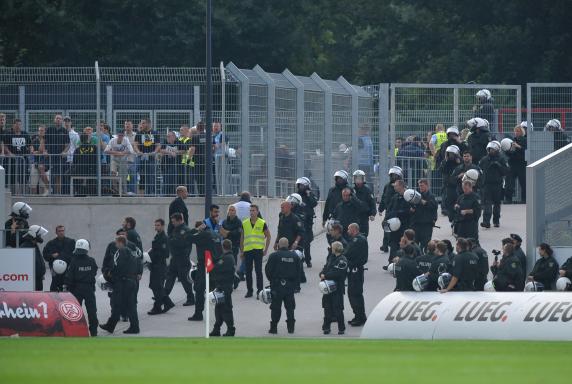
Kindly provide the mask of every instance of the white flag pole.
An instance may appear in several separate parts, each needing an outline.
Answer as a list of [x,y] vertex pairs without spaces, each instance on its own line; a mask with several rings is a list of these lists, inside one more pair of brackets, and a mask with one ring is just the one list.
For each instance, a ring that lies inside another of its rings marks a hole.
[[206,261],[205,263],[205,273],[206,271],[205,278],[206,283],[205,294],[205,305],[206,303],[205,309],[206,311],[205,316],[206,314],[205,321],[205,338],[209,338],[210,316],[210,302],[208,292],[209,294],[209,273],[207,269]]

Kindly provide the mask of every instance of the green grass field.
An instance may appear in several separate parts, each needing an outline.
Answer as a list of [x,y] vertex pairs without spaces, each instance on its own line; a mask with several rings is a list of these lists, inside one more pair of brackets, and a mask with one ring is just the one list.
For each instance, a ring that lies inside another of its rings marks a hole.
[[322,340],[298,339],[189,339],[115,338],[81,339],[21,338],[17,339],[0,339],[0,383],[101,383],[148,383],[167,384],[187,382],[200,383],[328,383],[441,383],[559,383],[568,382],[572,374],[571,354],[572,344],[563,342],[421,341]]

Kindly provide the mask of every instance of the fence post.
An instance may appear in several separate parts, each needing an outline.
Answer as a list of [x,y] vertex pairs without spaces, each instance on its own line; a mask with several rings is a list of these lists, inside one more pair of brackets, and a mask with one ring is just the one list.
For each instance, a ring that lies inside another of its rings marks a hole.
[[113,133],[115,133],[117,123],[114,118],[113,113],[113,86],[111,85],[107,85],[106,88],[106,114],[105,119],[110,125]]
[[266,82],[268,95],[267,100],[268,137],[267,154],[267,176],[268,182],[267,186],[268,190],[268,197],[276,197],[276,140],[275,107],[275,97],[276,93],[275,88],[275,83],[269,75],[258,65],[256,65],[253,70],[262,80]]
[[96,92],[96,125],[98,141],[97,150],[97,187],[98,195],[100,198],[102,194],[101,165],[101,137],[100,116],[101,112],[100,77],[100,72],[99,68],[98,61],[95,61]]
[[249,137],[249,112],[250,108],[249,99],[250,92],[249,91],[249,79],[234,63],[230,62],[227,66],[227,68],[241,84],[241,94],[240,98],[241,102],[241,179],[241,187],[242,191],[248,190],[248,188],[250,177],[250,160],[249,156],[250,152]]
[[383,191],[383,187],[388,181],[388,171],[390,167],[389,141],[390,127],[389,112],[390,114],[389,105],[389,84],[385,83],[379,85],[378,121],[379,127],[379,192]]
[[461,128],[462,127],[459,127],[459,89],[458,87],[455,87],[453,91],[453,121],[454,125],[460,128],[459,129],[460,132]]
[[[352,163],[351,167],[355,170],[359,167],[358,160],[359,160],[358,153],[359,118],[358,111],[358,94],[355,88],[342,76],[338,77],[338,81],[346,91],[350,94],[352,99],[351,106],[352,121],[351,123],[352,129],[351,133],[352,143],[351,155]],[[350,174],[353,172],[350,170]]]
[[[4,167],[0,165],[0,193],[1,191],[0,200],[0,213],[1,217],[6,217],[6,207],[6,195],[7,193],[5,181],[5,171]],[[6,246],[5,243],[5,234],[3,231],[0,241],[0,248],[4,248]]]
[[222,142],[223,151],[222,154],[222,158],[221,177],[219,178],[221,182],[219,194],[225,197],[226,193],[227,176],[226,173],[226,158],[227,154],[226,139],[226,134],[224,133],[226,129],[226,122],[225,118],[226,110],[225,103],[226,105],[226,79],[224,63],[221,60],[219,70],[220,68],[221,84],[221,118],[220,122],[223,129]]
[[296,149],[297,153],[302,155],[297,156],[296,167],[296,174],[298,178],[304,174],[304,116],[305,112],[304,99],[304,86],[302,82],[286,68],[283,72],[283,74],[296,89],[296,105],[297,103],[296,112],[297,122],[296,145]]
[[193,89],[193,125],[197,125],[200,120],[201,120],[200,111],[200,86],[194,86]]
[[[527,94],[526,98],[527,104],[527,133],[526,131],[528,144],[525,153],[525,160],[530,164],[531,158],[531,149],[534,139],[534,128],[531,129],[532,117],[531,84],[527,82]],[[530,191],[528,185],[527,181],[527,197],[529,196],[528,193]]]
[[20,86],[18,87],[19,95],[19,102],[18,117],[22,122],[22,127],[23,125],[25,131],[27,132],[31,131],[27,128],[26,113],[25,90],[25,86]]
[[324,92],[324,170],[323,185],[320,185],[321,190],[323,191],[322,195],[324,196],[327,190],[327,184],[326,180],[330,179],[332,175],[332,157],[333,135],[333,128],[332,124],[333,120],[332,105],[332,89],[326,83],[317,73],[313,73],[311,77]]
[[391,167],[395,165],[395,149],[396,127],[396,104],[395,95],[398,88],[391,83],[390,90],[390,145],[389,162]]

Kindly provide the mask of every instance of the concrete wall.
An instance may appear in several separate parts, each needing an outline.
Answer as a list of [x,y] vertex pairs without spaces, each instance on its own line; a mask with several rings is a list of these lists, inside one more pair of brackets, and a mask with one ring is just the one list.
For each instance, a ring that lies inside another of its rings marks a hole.
[[[128,197],[123,198],[113,197],[87,198],[30,197],[26,198],[11,199],[14,201],[24,201],[34,209],[29,220],[30,225],[37,224],[44,226],[50,231],[46,240],[52,239],[55,235],[55,226],[61,224],[66,227],[67,236],[75,239],[84,238],[90,241],[92,248],[91,255],[101,264],[107,244],[114,239],[116,230],[120,228],[124,217],[130,216],[135,218],[137,222],[137,230],[141,236],[145,250],[149,248],[154,234],[153,227],[155,218],[163,218],[167,223],[168,219],[168,207],[173,198],[150,198]],[[256,199],[252,202],[260,206],[261,213],[267,222],[274,239],[276,235],[281,199]],[[186,202],[189,210],[189,221],[191,225],[196,221],[204,219],[204,198],[188,198]],[[213,202],[221,207],[221,217],[225,217],[228,205],[237,202],[237,197],[225,197],[223,198],[214,198]],[[323,201],[316,208],[316,218],[314,228],[315,235],[321,231],[321,220]]]

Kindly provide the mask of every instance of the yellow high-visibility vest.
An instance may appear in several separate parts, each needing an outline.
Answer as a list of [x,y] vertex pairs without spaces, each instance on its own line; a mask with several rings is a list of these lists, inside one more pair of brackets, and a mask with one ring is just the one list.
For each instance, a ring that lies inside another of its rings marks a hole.
[[244,240],[243,243],[243,250],[244,252],[256,249],[260,249],[261,250],[265,248],[265,236],[264,232],[265,220],[258,218],[254,226],[253,227],[250,221],[249,217],[242,222]]
[[446,132],[441,131],[436,133],[437,138],[435,148],[437,150],[439,150],[443,142],[447,141],[447,136]]

